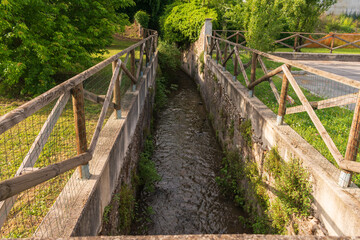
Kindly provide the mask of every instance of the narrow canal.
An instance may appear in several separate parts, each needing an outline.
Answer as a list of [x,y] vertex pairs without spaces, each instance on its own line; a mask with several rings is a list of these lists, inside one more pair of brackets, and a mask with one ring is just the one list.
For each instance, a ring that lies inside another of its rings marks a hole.
[[158,116],[154,134],[155,148],[153,158],[158,172],[162,180],[156,183],[154,192],[149,194],[141,194],[140,204],[142,208],[152,209],[151,217],[144,217],[144,221],[137,223],[137,229],[142,229],[141,234],[155,235],[160,234],[180,234],[243,233],[248,232],[239,221],[239,216],[244,216],[243,212],[230,200],[223,197],[220,189],[214,180],[219,173],[221,167],[222,151],[216,140],[215,135],[207,118],[207,113],[197,89],[196,84],[184,73],[179,71],[176,78],[177,90],[173,91],[169,97],[167,106]]

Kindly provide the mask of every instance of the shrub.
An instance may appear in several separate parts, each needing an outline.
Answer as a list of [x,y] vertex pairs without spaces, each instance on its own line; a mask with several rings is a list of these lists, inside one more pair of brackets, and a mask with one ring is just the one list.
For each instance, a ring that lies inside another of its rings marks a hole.
[[163,29],[165,40],[178,43],[181,46],[186,46],[194,42],[198,39],[201,29],[204,23],[206,18],[211,18],[215,20],[217,19],[217,14],[213,9],[209,9],[205,7],[200,6],[193,2],[185,3],[175,6],[171,11],[168,16],[166,16],[163,27]]
[[148,14],[145,12],[141,10],[139,10],[139,11],[135,13],[134,18],[138,24],[139,23],[142,27],[147,28],[148,28],[149,19],[150,19]]

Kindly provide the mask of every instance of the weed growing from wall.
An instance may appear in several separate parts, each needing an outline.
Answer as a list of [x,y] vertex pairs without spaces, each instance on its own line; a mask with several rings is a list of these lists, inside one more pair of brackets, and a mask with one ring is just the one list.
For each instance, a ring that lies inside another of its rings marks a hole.
[[245,141],[248,147],[251,147],[252,145],[252,128],[251,121],[252,120],[248,119],[244,121],[239,125],[239,130],[241,135]]
[[[250,216],[246,219],[242,217],[241,220],[251,227],[256,234],[283,234],[298,233],[298,223],[311,214],[312,191],[308,173],[301,165],[301,161],[296,159],[292,159],[287,163],[282,160],[276,148],[274,148],[267,154],[264,165],[264,170],[273,177],[275,183],[270,183],[272,186],[267,183],[255,162],[248,160],[242,160],[237,151],[228,151],[222,161],[223,166],[220,176],[216,178],[216,182],[220,185],[225,195],[232,198],[237,206],[241,206]],[[274,197],[270,200],[269,191],[272,191]],[[293,233],[287,230],[292,229]]]
[[118,232],[121,234],[127,234],[129,233],[131,228],[131,224],[135,216],[134,210],[135,200],[136,202],[134,195],[134,189],[128,186],[127,184],[123,184],[119,193],[115,195],[114,199],[119,203],[118,212]]
[[155,163],[153,162],[151,158],[154,150],[154,146],[153,139],[152,135],[148,135],[144,145],[144,151],[140,154],[139,167],[139,173],[140,185],[143,186],[143,190],[147,192],[153,192],[154,190],[154,184],[161,179],[155,167]]

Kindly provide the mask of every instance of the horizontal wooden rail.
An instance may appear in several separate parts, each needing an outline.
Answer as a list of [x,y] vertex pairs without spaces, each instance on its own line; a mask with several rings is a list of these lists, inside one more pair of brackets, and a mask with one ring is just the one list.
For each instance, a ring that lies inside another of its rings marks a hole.
[[284,66],[280,66],[275,69],[267,73],[255,81],[250,83],[248,86],[248,89],[252,89],[253,88],[257,85],[263,82],[263,81],[267,81],[270,77],[274,76],[282,71],[282,67]]
[[20,193],[35,186],[62,174],[81,165],[88,163],[92,159],[92,155],[87,152],[82,154],[59,163],[53,164],[44,168],[22,175],[0,182],[0,201],[4,200]]
[[[103,104],[105,100],[105,98],[101,96],[95,94],[84,89],[84,98],[94,103]],[[112,102],[110,102],[109,105],[109,107],[114,109],[118,109],[121,107],[116,104]]]
[[[338,106],[342,106],[354,103],[356,103],[358,93],[352,93],[354,94],[349,94],[342,96],[314,102],[310,102],[310,105],[315,109],[324,109]],[[306,110],[303,106],[297,106],[295,107],[291,107],[286,110],[286,114],[291,114],[303,112]]]
[[360,89],[360,82],[351,79],[346,77],[341,76],[311,67],[297,62],[276,56],[272,55],[273,54],[266,53],[237,44],[230,41],[215,37],[211,36],[208,37],[210,38],[227,43],[247,51],[256,53],[261,56],[265,57],[273,61],[282,63],[293,66],[294,67],[299,68],[305,71],[324,77],[335,81],[355,88]]

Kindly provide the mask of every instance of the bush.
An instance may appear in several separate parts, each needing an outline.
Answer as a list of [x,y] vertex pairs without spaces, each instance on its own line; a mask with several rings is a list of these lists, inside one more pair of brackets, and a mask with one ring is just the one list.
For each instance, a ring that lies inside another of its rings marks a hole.
[[176,70],[180,65],[180,58],[181,54],[179,49],[176,47],[174,43],[169,43],[164,41],[160,41],[158,49],[159,53],[159,65],[162,69],[164,74],[165,73],[170,70]]
[[216,21],[217,15],[213,9],[209,9],[205,7],[200,6],[193,2],[190,3],[185,3],[175,6],[171,11],[166,17],[163,25],[163,29],[165,40],[179,44],[181,46],[186,46],[198,40],[199,35],[206,18],[211,18]]
[[139,10],[139,11],[135,13],[134,18],[138,24],[139,23],[142,27],[147,28],[148,28],[148,24],[150,19],[148,14],[145,12],[141,10]]

